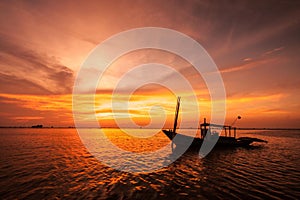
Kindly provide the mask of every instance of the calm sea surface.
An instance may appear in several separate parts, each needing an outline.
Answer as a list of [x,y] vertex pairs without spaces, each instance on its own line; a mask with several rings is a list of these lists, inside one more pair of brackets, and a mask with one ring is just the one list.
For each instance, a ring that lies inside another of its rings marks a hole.
[[[250,136],[267,140],[268,144],[248,149],[241,148],[211,152],[207,157],[200,159],[197,153],[187,153],[170,165],[154,172],[134,174],[118,171],[106,166],[93,157],[86,149],[82,143],[75,129],[0,129],[0,199],[148,199],[271,199],[300,199],[300,131],[249,131],[238,134],[241,136]],[[161,133],[157,134],[149,140],[144,139],[138,140],[119,134],[119,130],[107,128],[106,132],[110,139],[124,149],[135,152],[149,151],[159,149],[170,141]],[[105,153],[109,158],[114,156],[109,151]]]

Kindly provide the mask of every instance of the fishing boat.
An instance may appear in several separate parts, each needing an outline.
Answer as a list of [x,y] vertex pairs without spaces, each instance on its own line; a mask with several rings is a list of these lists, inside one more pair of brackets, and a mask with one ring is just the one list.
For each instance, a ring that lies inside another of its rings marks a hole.
[[[204,142],[209,145],[210,144],[216,148],[223,148],[246,147],[251,145],[251,144],[256,142],[261,143],[267,143],[267,141],[258,138],[246,137],[235,137],[237,136],[236,132],[237,128],[232,126],[236,121],[236,120],[241,118],[239,115],[234,122],[230,125],[222,125],[207,123],[204,117],[204,122],[200,124],[200,136],[193,137],[182,134],[176,132],[177,127],[177,123],[180,106],[180,96],[177,99],[177,104],[175,114],[174,125],[173,130],[162,130],[165,135],[172,141],[172,147],[175,143],[176,147],[181,146],[186,146],[187,143],[190,143],[189,149],[194,149],[199,150],[203,143]],[[220,136],[221,132],[224,132],[225,136]]]

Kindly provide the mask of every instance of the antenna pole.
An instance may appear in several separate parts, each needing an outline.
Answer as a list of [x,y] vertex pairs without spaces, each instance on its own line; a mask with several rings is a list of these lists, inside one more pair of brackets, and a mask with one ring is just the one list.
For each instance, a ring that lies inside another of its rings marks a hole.
[[241,119],[241,116],[237,116],[237,118],[235,118],[235,119],[231,125],[232,126],[235,124],[238,119]]

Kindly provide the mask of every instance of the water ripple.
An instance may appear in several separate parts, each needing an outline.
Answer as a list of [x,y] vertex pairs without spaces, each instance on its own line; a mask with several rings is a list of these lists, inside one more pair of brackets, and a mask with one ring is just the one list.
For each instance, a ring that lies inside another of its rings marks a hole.
[[[296,199],[300,197],[299,189],[300,171],[299,167],[300,153],[300,132],[293,133],[281,132],[260,132],[253,135],[245,133],[245,136],[254,136],[270,141],[267,145],[246,149],[242,148],[211,152],[207,157],[200,159],[197,153],[189,152],[170,165],[154,172],[148,173],[133,174],[117,171],[104,165],[94,158],[84,147],[74,129],[0,129],[0,195],[2,199],[144,199],[271,199]],[[157,149],[169,142],[162,133],[157,134],[154,139],[148,141],[144,140],[136,147],[137,139],[132,140],[123,135],[121,140],[114,129],[108,129],[107,132],[115,143],[135,152],[143,152]],[[105,151],[108,157],[114,156],[111,152]],[[148,165],[141,160],[139,164]]]

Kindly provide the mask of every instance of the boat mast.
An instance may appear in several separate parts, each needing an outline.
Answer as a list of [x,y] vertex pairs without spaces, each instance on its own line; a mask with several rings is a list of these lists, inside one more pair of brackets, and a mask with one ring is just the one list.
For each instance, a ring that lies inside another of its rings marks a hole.
[[177,124],[178,117],[180,106],[180,101],[181,97],[178,97],[177,100],[177,104],[175,114],[174,125],[173,130],[173,134],[177,133],[176,132]]

